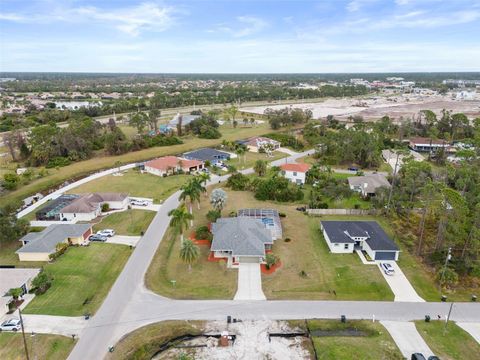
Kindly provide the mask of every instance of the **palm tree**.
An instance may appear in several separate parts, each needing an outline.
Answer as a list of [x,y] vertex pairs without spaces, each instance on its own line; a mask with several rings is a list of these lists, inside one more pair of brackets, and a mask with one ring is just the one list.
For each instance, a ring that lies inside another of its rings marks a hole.
[[222,211],[226,204],[227,196],[226,192],[223,189],[219,188],[213,190],[210,197],[210,202],[214,208],[216,210],[220,212]]
[[191,240],[187,240],[182,243],[182,245],[180,251],[180,257],[184,262],[188,264],[188,268],[190,272],[191,270],[191,264],[198,259],[199,255],[199,251],[198,246],[196,246]]
[[184,240],[183,233],[184,229],[188,227],[188,221],[193,219],[193,215],[186,210],[185,204],[181,204],[177,209],[172,209],[168,214],[171,218],[170,225],[174,230],[175,232],[180,234],[181,243],[183,244]]
[[[191,215],[193,212],[192,205],[194,201],[198,200],[200,196],[200,192],[198,188],[191,179],[191,180],[184,184],[180,188],[182,191],[179,197],[179,199],[186,202],[188,197],[189,203],[189,209]],[[193,225],[193,221],[191,221],[191,225]]]

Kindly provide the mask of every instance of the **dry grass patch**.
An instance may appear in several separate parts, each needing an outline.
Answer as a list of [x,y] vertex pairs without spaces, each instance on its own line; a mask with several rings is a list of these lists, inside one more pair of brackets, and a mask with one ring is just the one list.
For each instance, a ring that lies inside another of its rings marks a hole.
[[[68,337],[57,335],[37,334],[33,337],[27,334],[26,339],[30,358],[35,359],[62,360],[66,359],[73,348],[75,341]],[[22,336],[20,333],[0,333],[0,359],[7,360],[17,360],[25,358],[24,346]]]

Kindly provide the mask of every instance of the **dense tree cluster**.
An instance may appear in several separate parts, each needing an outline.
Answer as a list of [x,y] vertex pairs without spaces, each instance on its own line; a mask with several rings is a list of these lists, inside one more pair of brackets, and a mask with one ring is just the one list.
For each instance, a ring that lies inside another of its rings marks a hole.
[[276,130],[282,127],[286,127],[306,123],[312,118],[312,110],[305,110],[298,108],[294,108],[284,107],[286,108],[274,110],[276,109],[267,108],[264,113],[272,129]]
[[185,126],[185,130],[188,132],[191,132],[201,138],[212,139],[217,139],[221,137],[221,133],[218,129],[219,125],[216,119],[216,115],[212,111],[207,114],[201,114],[200,118],[194,120]]

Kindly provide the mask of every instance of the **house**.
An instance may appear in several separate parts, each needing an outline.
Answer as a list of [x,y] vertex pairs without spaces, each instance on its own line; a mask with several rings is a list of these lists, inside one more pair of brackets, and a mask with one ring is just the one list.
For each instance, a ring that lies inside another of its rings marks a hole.
[[49,256],[56,252],[56,245],[59,243],[66,243],[75,245],[83,243],[92,233],[91,224],[55,224],[49,226],[41,232],[33,232],[27,234],[19,240],[24,244],[20,249],[16,251],[20,261],[49,261]]
[[229,218],[221,218],[211,225],[211,229],[213,236],[211,247],[211,251],[214,258],[227,258],[227,266],[232,267],[242,262],[251,263],[263,263],[265,260],[266,250],[270,250],[273,243],[272,235],[262,222],[261,220],[247,217],[240,216]]
[[204,164],[202,161],[185,159],[173,156],[166,156],[152,160],[145,163],[145,171],[154,175],[161,176],[165,176],[177,173],[179,172],[190,173],[200,170],[204,168]]
[[[382,156],[384,159],[390,166],[395,173],[395,166],[398,172],[408,158],[411,158],[415,161],[424,161],[424,157],[416,151],[411,150],[410,149],[408,155],[398,154],[394,150],[384,149],[382,152]],[[397,161],[397,154],[398,156],[398,164]]]
[[232,154],[214,149],[210,148],[202,148],[200,149],[185,153],[182,156],[186,159],[202,161],[202,162],[209,161],[213,165],[226,161],[230,160]]
[[247,217],[261,220],[264,225],[271,233],[272,239],[274,240],[282,238],[282,227],[279,212],[274,209],[267,209],[249,208],[247,209],[241,209],[237,211],[237,216]]
[[264,150],[266,145],[270,146],[272,152],[280,148],[281,144],[280,142],[266,137],[253,137],[241,142],[246,146],[247,146],[247,149],[252,152],[260,152],[262,148]]
[[171,129],[172,128],[176,129],[179,123],[181,117],[181,121],[182,127],[183,127],[189,124],[193,121],[201,117],[200,115],[182,115],[178,113],[169,121],[168,125]]
[[13,298],[12,296],[8,295],[9,289],[17,288],[21,288],[24,295],[30,291],[33,279],[37,276],[41,269],[29,268],[0,268],[0,318],[5,313],[9,312],[9,305]]
[[372,260],[393,260],[397,261],[399,256],[399,248],[388,236],[376,221],[320,221],[320,227],[325,240],[329,248],[332,253],[352,253],[356,250],[365,251]]
[[296,184],[305,184],[306,178],[306,174],[311,167],[309,164],[301,163],[288,163],[280,165],[281,170],[281,174],[292,182]]
[[101,215],[102,211],[102,206],[107,203],[109,210],[119,210],[127,208],[129,201],[128,194],[122,193],[89,193],[81,196],[60,210],[60,218],[64,221],[90,221]]
[[375,196],[377,189],[383,187],[390,188],[391,186],[386,177],[381,174],[376,173],[374,174],[370,174],[363,176],[356,176],[348,177],[348,181],[350,189],[354,191],[359,192],[364,197],[370,197]]
[[64,208],[80,197],[79,195],[69,194],[64,194],[53,200],[51,200],[43,207],[38,210],[35,214],[36,220],[43,221],[61,221],[62,219],[60,214],[62,209]]
[[409,139],[409,146],[412,150],[420,152],[435,152],[442,148],[450,152],[451,145],[448,141],[444,140],[435,139],[429,138],[417,137]]

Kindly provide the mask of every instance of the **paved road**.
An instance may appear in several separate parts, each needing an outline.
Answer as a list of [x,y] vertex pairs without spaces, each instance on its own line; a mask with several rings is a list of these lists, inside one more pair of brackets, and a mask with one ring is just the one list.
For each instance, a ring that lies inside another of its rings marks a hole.
[[410,322],[382,321],[382,325],[387,329],[400,350],[405,358],[410,359],[413,353],[422,353],[427,358],[430,356],[434,355],[432,351],[417,330],[414,323]]
[[[85,329],[81,332],[79,341],[68,358],[73,360],[102,359],[107,352],[108,346],[115,344],[122,336],[137,328],[151,323],[169,319],[193,319],[216,320],[226,319],[227,314],[242,319],[292,319],[315,318],[337,318],[344,313],[349,318],[359,319],[375,317],[379,320],[388,320],[405,321],[423,318],[425,314],[447,314],[449,304],[443,303],[363,302],[321,301],[187,301],[171,300],[152,293],[144,287],[144,276],[169,224],[168,212],[179,205],[178,191],[165,201],[125,266],[102,305]],[[465,303],[456,305],[452,314],[452,320],[468,322],[475,321],[480,322],[480,304]],[[310,151],[272,162],[275,165],[293,161],[297,158],[314,152]],[[211,184],[227,180],[228,175],[212,178]],[[242,173],[251,173],[253,169],[245,169]]]

